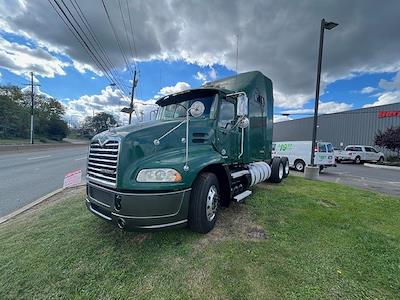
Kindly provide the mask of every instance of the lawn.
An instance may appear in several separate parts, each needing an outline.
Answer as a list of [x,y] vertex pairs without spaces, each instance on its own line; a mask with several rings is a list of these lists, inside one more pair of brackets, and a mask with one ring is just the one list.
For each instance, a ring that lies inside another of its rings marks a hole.
[[216,299],[305,299],[309,298],[350,299],[357,298],[398,299],[400,295],[400,198],[383,195],[326,182],[315,182],[290,176],[285,183],[279,185],[261,184],[255,190],[253,196],[243,204],[233,206],[223,211],[216,229],[207,236],[192,233],[186,229],[146,234],[123,232],[95,217],[85,210],[83,192],[68,195],[65,200],[45,204],[34,211],[0,226],[0,299],[47,299],[62,298],[75,299],[177,299],[181,298]]

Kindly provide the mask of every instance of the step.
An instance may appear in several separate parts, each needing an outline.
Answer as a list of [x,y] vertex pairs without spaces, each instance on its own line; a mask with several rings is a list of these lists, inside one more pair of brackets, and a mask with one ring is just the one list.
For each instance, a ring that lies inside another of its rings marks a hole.
[[240,171],[236,171],[238,172],[231,173],[231,177],[234,179],[240,177],[244,175],[249,174],[249,171],[247,170],[242,170]]
[[253,191],[247,190],[243,192],[242,193],[237,195],[233,197],[236,202],[240,202],[241,201],[252,194],[252,192]]

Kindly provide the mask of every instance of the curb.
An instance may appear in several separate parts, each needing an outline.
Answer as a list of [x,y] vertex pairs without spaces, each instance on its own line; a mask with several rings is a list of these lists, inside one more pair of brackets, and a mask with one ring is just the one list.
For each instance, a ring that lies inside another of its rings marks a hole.
[[0,224],[1,224],[9,220],[31,208],[37,205],[51,197],[65,190],[65,189],[78,187],[86,185],[86,182],[66,188],[60,188],[47,194],[32,202],[26,205],[7,215],[0,218]]
[[400,171],[400,167],[392,166],[381,165],[366,163],[364,163],[364,166],[374,168],[387,169]]

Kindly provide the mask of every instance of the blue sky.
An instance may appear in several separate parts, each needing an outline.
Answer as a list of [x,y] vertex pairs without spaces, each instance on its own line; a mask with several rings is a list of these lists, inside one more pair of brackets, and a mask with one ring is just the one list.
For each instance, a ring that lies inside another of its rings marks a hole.
[[[127,70],[123,59],[124,53],[132,66],[135,61],[140,71],[139,83],[135,95],[137,101],[151,101],[163,94],[201,85],[205,82],[235,74],[237,50],[239,72],[259,70],[273,80],[275,96],[275,120],[285,120],[281,113],[290,113],[289,118],[300,118],[312,113],[314,95],[319,23],[321,15],[336,21],[341,25],[326,34],[324,54],[320,113],[328,113],[374,105],[382,105],[400,101],[400,45],[397,41],[400,22],[396,13],[399,2],[390,0],[383,6],[374,1],[355,2],[339,1],[315,6],[313,0],[308,0],[301,3],[275,3],[271,0],[261,2],[253,0],[247,2],[222,0],[211,7],[205,2],[182,3],[175,0],[167,2],[158,1],[156,6],[150,1],[142,2],[138,5],[129,4],[134,25],[130,33],[124,29],[120,13],[128,20],[127,12],[118,12],[115,0],[106,0],[113,24],[119,33],[122,50],[117,46],[118,36],[113,35],[110,25],[105,20],[104,12],[97,0],[90,0],[79,4],[108,56],[116,67],[113,72],[125,85],[130,85],[131,75]],[[32,1],[21,0],[14,2],[0,2],[0,84],[25,85],[30,71],[34,70],[36,79],[41,83],[40,91],[61,100],[67,108],[67,117],[78,122],[94,112],[105,111],[120,115],[118,109],[128,101],[116,87],[109,87],[110,81],[104,76],[85,50],[71,34],[47,1]],[[274,17],[280,15],[291,16],[285,20]],[[136,43],[135,52],[130,45],[131,41]],[[218,4],[226,9],[218,9]],[[175,18],[163,18],[168,15]]]

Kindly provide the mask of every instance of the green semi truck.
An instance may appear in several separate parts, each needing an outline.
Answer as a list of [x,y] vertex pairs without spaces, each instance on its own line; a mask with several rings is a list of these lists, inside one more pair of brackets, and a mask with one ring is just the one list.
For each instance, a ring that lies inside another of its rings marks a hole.
[[136,125],[113,128],[98,134],[91,141],[88,157],[87,170],[87,193],[86,204],[88,209],[97,216],[115,224],[121,229],[145,231],[183,226],[188,226],[195,232],[206,233],[213,229],[221,206],[228,206],[231,201],[241,202],[252,193],[250,188],[256,184],[268,180],[278,183],[289,174],[288,160],[284,157],[271,157],[273,121],[273,96],[272,81],[258,71],[239,74],[225,79],[208,83],[199,88],[164,96],[157,101],[159,107],[156,120]]

